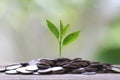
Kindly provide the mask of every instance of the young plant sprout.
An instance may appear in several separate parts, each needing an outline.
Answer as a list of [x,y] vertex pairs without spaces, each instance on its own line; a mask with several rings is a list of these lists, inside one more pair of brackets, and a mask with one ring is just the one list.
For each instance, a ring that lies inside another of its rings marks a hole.
[[58,30],[57,28],[51,21],[47,20],[46,19],[47,25],[49,29],[57,39],[57,40],[59,44],[59,57],[62,57],[62,48],[67,45],[71,43],[77,39],[80,33],[80,31],[78,31],[71,33],[66,36],[67,33],[70,28],[70,24],[68,24],[64,26],[62,21],[60,19],[60,29]]

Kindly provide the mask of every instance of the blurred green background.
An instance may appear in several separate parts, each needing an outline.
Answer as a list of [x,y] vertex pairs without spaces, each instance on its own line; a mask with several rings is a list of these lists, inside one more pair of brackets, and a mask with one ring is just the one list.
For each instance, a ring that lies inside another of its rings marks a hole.
[[16,62],[27,61],[32,59],[43,58],[57,58],[59,54],[58,53],[58,46],[57,42],[55,38],[49,31],[46,24],[46,19],[48,19],[54,23],[59,27],[59,22],[60,18],[62,20],[64,24],[70,23],[71,27],[70,33],[77,30],[81,30],[81,33],[78,40],[77,40],[73,43],[67,46],[63,49],[63,57],[73,58],[77,57],[81,57],[84,59],[109,63],[120,64],[120,0],[0,0],[0,55],[1,53],[0,59],[0,63],[12,62]]

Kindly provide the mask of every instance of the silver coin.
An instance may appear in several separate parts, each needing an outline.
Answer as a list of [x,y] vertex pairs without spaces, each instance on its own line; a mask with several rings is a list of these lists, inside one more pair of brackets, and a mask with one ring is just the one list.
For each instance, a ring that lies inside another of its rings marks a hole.
[[19,73],[15,70],[9,70],[4,72],[7,74],[15,74]]
[[63,70],[63,67],[52,67],[51,69],[52,71],[56,71]]
[[119,72],[120,74],[120,68],[116,67],[113,67],[110,69],[116,72]]
[[48,73],[52,71],[51,68],[47,68],[49,69],[38,70],[38,73]]
[[19,64],[16,64],[12,65],[6,66],[6,70],[13,70],[21,67],[23,66]]
[[19,68],[15,70],[17,71],[24,74],[29,74],[33,72],[34,71],[28,71],[27,72],[26,67],[21,67],[23,68]]
[[115,67],[120,68],[120,65],[112,65],[112,67]]
[[31,66],[26,66],[26,70],[30,71],[34,71],[38,70],[38,69],[37,65],[29,65]]
[[77,70],[85,70],[85,68],[80,68]]
[[27,63],[30,65],[36,65],[40,62],[37,60],[31,60],[31,61]]

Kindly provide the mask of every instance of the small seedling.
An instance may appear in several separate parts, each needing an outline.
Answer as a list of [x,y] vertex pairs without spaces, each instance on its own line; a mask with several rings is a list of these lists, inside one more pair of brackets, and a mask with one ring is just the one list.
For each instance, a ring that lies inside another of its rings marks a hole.
[[59,57],[62,57],[62,48],[67,45],[74,41],[78,38],[80,31],[78,31],[71,33],[66,36],[67,33],[70,28],[70,24],[68,24],[65,26],[64,26],[62,21],[60,19],[60,29],[58,30],[57,28],[51,21],[47,20],[46,19],[47,25],[49,29],[57,39],[57,40],[59,44]]

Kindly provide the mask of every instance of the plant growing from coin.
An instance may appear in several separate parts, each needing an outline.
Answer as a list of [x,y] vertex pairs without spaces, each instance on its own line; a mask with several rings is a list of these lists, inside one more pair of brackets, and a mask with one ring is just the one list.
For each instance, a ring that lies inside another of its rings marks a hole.
[[47,25],[49,29],[53,34],[56,38],[59,44],[59,57],[62,57],[62,48],[67,45],[71,43],[77,39],[80,33],[80,31],[78,31],[71,33],[66,36],[67,33],[70,28],[70,24],[68,24],[64,26],[62,21],[60,19],[60,29],[58,30],[57,28],[51,21],[47,20],[46,19]]

